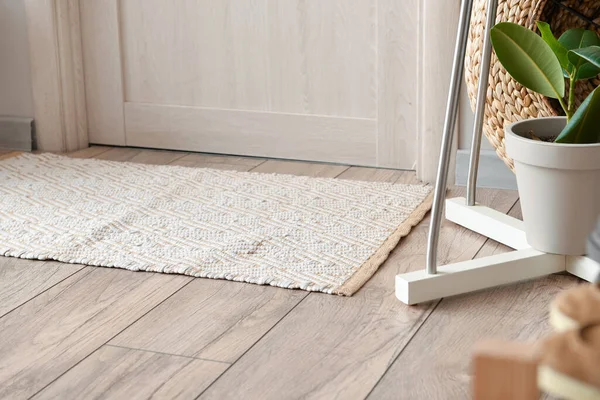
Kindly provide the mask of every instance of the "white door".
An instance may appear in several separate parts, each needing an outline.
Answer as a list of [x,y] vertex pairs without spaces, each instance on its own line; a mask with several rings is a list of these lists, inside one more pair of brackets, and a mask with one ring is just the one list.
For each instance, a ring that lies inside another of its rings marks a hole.
[[81,0],[81,19],[85,82],[90,143],[121,145],[334,162],[396,168],[412,168],[416,159],[417,141],[417,48],[418,0]]

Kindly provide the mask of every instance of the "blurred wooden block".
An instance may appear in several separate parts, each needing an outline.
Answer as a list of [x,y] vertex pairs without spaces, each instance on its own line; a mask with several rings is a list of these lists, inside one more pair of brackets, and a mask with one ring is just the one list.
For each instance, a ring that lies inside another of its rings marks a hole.
[[491,340],[477,344],[473,358],[474,378],[474,400],[503,400],[507,399],[518,400],[532,400],[539,399],[540,393],[537,384],[537,363],[531,343],[515,343]]

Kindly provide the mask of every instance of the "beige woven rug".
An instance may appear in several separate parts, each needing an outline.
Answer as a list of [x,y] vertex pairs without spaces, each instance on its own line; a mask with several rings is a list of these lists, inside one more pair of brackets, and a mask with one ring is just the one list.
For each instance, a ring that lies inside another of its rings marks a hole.
[[351,296],[370,278],[403,236],[424,217],[431,205],[430,186],[380,183],[167,166],[157,166],[86,159],[73,159],[49,154],[39,155],[26,154],[0,161],[0,255],[134,270],[184,274],[190,276],[223,279]]

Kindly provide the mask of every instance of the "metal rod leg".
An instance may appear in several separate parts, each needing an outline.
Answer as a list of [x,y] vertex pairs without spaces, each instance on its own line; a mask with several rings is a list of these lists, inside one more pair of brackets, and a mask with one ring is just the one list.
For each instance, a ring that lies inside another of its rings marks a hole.
[[481,65],[479,76],[479,80],[473,130],[467,186],[467,206],[473,206],[476,202],[476,195],[477,179],[483,127],[487,93],[489,81],[489,75],[492,52],[492,47],[490,37],[492,28],[496,19],[498,0],[488,0],[486,9],[487,15],[483,41]]
[[443,208],[447,186],[447,181],[449,165],[451,157],[452,145],[458,109],[460,90],[464,67],[464,62],[473,0],[462,0],[460,14],[450,87],[446,111],[442,143],[439,162],[432,209],[431,222],[428,239],[427,266],[427,272],[430,274],[437,274],[437,255],[439,235]]

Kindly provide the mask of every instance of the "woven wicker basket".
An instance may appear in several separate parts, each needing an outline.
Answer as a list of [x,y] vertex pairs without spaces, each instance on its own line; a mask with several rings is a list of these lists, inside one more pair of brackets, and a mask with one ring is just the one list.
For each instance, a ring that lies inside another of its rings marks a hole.
[[[514,81],[493,54],[490,72],[490,85],[487,92],[485,114],[484,133],[495,148],[499,156],[510,168],[514,169],[512,160],[506,155],[504,141],[504,126],[523,119],[564,114],[558,102],[530,91]],[[571,28],[581,27],[599,32],[598,26],[593,23],[600,23],[600,0],[499,0],[497,22],[506,21],[514,22],[531,29],[537,29],[534,24],[539,20],[548,22],[556,36]],[[472,109],[475,105],[480,65],[487,0],[475,0],[474,3],[466,55],[465,78]],[[579,103],[600,83],[600,79],[597,78],[578,82],[577,95]]]

